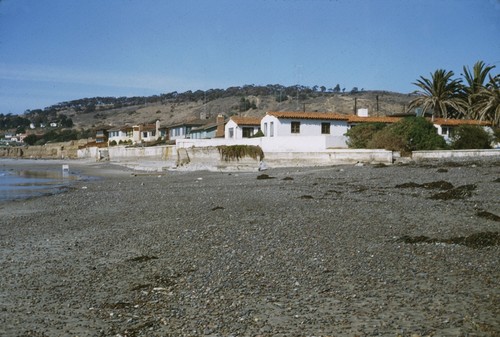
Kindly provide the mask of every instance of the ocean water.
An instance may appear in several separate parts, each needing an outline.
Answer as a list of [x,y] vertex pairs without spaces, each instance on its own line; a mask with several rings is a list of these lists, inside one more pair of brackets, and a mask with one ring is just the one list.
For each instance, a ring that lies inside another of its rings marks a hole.
[[40,196],[53,194],[62,192],[68,187],[70,183],[75,177],[68,172],[64,172],[62,170],[12,170],[0,169],[0,203],[5,201],[23,199]]

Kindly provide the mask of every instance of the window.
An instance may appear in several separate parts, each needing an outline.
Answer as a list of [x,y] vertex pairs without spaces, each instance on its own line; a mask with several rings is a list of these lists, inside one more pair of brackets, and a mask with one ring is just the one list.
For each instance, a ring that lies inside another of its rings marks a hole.
[[243,138],[250,138],[253,134],[253,128],[245,127],[243,128],[242,129],[242,134]]
[[330,134],[330,123],[321,123],[321,134]]
[[291,124],[291,133],[300,133],[300,122],[294,121],[292,121]]
[[270,130],[269,134],[270,132],[270,137],[273,137],[274,135],[274,122],[270,122]]
[[148,137],[148,133],[147,132],[143,132],[143,133],[142,137],[145,138],[147,138]]
[[268,133],[267,123],[264,123],[264,130],[263,131],[265,137],[266,135],[267,137]]
[[234,138],[234,128],[229,128],[229,138]]

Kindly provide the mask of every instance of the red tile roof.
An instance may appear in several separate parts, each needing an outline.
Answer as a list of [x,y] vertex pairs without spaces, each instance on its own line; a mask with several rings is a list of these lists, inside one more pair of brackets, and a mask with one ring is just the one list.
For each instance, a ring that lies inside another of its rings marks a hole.
[[233,120],[236,124],[241,125],[247,125],[260,126],[261,118],[257,117],[246,117],[234,116],[229,119]]
[[362,122],[371,123],[395,123],[401,120],[401,117],[392,117],[388,116],[376,117],[362,117],[354,115],[350,115],[348,121],[350,123],[364,123]]
[[466,119],[453,119],[435,118],[432,122],[433,124],[447,126],[452,126],[469,125],[490,126],[491,126],[491,122],[485,121],[474,120]]
[[267,114],[278,118],[297,119],[308,119],[329,120],[348,120],[349,115],[335,113],[321,112],[268,112]]

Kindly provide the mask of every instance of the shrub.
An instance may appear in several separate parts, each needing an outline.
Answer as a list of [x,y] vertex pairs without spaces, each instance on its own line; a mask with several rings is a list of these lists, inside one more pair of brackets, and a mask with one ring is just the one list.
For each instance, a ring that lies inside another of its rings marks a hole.
[[117,144],[116,140],[111,140],[113,141],[109,142],[109,146],[116,146]]
[[262,130],[259,129],[256,133],[251,136],[251,138],[264,137],[264,135],[262,131]]
[[368,148],[383,148],[389,150],[399,151],[403,154],[408,154],[416,150],[425,150],[446,149],[447,145],[443,137],[437,134],[437,130],[431,122],[422,117],[408,117],[383,129],[375,134],[372,140],[368,144]]
[[454,149],[490,149],[493,140],[493,136],[491,135],[480,126],[472,125],[462,125],[453,130],[453,133],[451,147]]
[[368,148],[368,143],[373,137],[376,133],[385,127],[385,124],[381,123],[367,123],[365,124],[358,125],[349,129],[345,135],[348,137],[347,144],[350,148]]
[[30,134],[24,138],[24,142],[29,145],[33,145],[37,142],[38,138],[35,134]]

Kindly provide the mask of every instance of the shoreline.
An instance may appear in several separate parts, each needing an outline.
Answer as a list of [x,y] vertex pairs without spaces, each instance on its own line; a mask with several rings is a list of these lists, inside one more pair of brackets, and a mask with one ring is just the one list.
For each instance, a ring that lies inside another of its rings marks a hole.
[[[101,174],[103,179],[82,182],[66,193],[0,205],[0,267],[2,271],[0,286],[0,335],[11,336],[201,336],[269,336],[400,335],[404,336],[457,335],[495,336],[500,329],[498,301],[500,297],[495,281],[500,279],[499,252],[500,180],[498,159],[463,162],[434,162],[422,164],[278,168],[260,172],[169,171],[162,174],[143,174],[105,163],[81,163],[83,173]],[[477,247],[464,245],[472,236],[489,238]],[[70,170],[80,169],[80,164],[70,161]],[[50,161],[47,166],[63,164]]]

